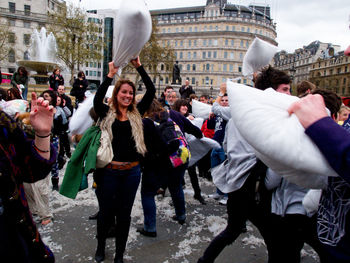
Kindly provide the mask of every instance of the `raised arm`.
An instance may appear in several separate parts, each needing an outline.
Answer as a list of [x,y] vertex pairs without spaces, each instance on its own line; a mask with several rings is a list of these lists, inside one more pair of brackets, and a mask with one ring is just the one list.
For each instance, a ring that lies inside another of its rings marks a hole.
[[139,59],[139,56],[135,59],[131,60],[131,63],[136,69],[140,75],[144,84],[145,84],[146,89],[146,93],[145,94],[141,100],[137,105],[138,111],[140,112],[141,116],[148,110],[155,96],[156,90],[154,85],[152,81],[142,65]]
[[113,80],[114,77],[118,70],[118,67],[115,67],[113,62],[109,62],[109,72],[106,77],[102,84],[99,87],[95,95],[94,100],[94,109],[96,113],[99,117],[104,118],[109,110],[109,106],[103,103],[106,93]]

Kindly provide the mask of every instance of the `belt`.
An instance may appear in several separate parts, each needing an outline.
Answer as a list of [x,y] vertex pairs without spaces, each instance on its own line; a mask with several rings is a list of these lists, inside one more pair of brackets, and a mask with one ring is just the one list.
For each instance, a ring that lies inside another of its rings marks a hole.
[[132,162],[115,162],[113,161],[107,165],[106,168],[118,170],[128,170],[138,165],[139,163],[138,161]]

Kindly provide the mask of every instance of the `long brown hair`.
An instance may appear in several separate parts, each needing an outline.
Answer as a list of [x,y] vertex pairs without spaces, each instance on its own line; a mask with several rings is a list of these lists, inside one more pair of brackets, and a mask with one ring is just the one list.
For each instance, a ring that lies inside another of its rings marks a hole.
[[135,102],[136,90],[135,86],[133,82],[127,79],[119,79],[116,83],[113,91],[112,96],[110,103],[116,110],[117,116],[120,116],[119,105],[117,99],[117,95],[120,90],[120,89],[123,84],[127,84],[131,86],[133,90],[133,98],[132,103],[128,106],[128,110],[131,111],[134,109],[136,103]]

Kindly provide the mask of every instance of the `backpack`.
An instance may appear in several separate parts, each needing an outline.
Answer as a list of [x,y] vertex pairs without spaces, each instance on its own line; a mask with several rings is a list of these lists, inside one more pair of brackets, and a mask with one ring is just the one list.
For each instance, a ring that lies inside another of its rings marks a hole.
[[189,146],[180,128],[173,120],[169,118],[168,114],[164,114],[162,119],[158,122],[154,121],[156,126],[159,130],[161,135],[162,140],[166,143],[167,147],[167,151],[171,163],[174,168],[178,167],[189,162],[190,156]]

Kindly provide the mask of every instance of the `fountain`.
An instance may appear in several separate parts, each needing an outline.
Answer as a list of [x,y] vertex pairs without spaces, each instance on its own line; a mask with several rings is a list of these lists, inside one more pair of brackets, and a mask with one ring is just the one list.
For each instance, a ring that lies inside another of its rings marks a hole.
[[47,30],[43,27],[39,32],[35,29],[31,37],[31,45],[29,51],[29,60],[25,60],[17,61],[18,66],[23,66],[29,71],[35,71],[38,73],[31,76],[35,78],[36,84],[47,84],[48,78],[48,72],[52,72],[54,68],[58,67],[56,54],[57,54],[57,47],[56,40],[52,32],[47,35]]

